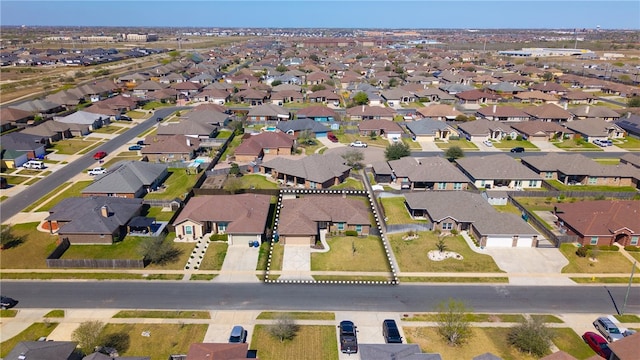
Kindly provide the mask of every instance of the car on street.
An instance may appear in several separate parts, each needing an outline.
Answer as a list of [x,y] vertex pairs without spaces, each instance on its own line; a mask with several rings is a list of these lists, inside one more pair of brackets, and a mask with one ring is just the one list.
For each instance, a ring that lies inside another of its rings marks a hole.
[[483,140],[483,144],[488,147],[493,147],[493,143],[489,140],[485,140],[484,142]]
[[395,320],[391,319],[385,319],[383,322],[383,336],[386,343],[402,343],[402,338]]
[[96,160],[100,160],[107,156],[107,153],[104,151],[97,151],[93,156],[94,159]]
[[0,296],[0,308],[4,310],[4,309],[8,309],[14,307],[18,302],[12,298],[4,296]]
[[367,148],[368,145],[365,143],[361,141],[355,141],[351,143],[350,142],[350,147],[356,147],[363,148]]
[[603,337],[598,334],[594,332],[585,332],[582,337],[586,344],[597,354],[605,359],[609,359],[611,352],[609,348],[608,343]]
[[135,144],[137,145],[132,145],[128,147],[128,150],[131,151],[135,151],[142,150],[142,147],[143,146]]
[[247,331],[241,326],[237,325],[232,328],[229,339],[229,343],[245,343],[246,341],[247,335]]
[[35,160],[29,160],[22,165],[23,168],[28,169],[33,169],[40,170],[45,168],[44,162],[43,161]]
[[328,132],[327,134],[327,138],[332,142],[336,143],[340,141],[338,139],[332,132]]
[[120,115],[118,119],[118,120],[125,121],[132,121],[132,118],[128,116],[124,115]]
[[515,153],[520,153],[525,152],[525,149],[522,147],[515,147],[511,149],[510,148],[510,152]]
[[356,330],[357,328],[352,321],[345,320],[340,322],[339,329],[340,349],[342,353],[350,354],[353,353],[357,353],[358,349]]
[[157,117],[156,120],[158,122],[160,122],[164,119],[161,117]]
[[610,318],[603,316],[604,317],[599,317],[593,322],[593,326],[604,336],[607,341],[612,342],[622,339],[624,337],[620,330],[614,323]]
[[107,173],[107,171],[105,168],[101,167],[96,167],[94,168],[89,170],[88,173],[88,174],[92,176],[101,175]]

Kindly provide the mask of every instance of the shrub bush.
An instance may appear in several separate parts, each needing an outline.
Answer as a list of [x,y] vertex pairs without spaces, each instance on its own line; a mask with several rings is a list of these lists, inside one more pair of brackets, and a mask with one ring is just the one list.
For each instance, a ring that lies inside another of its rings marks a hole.
[[587,247],[584,246],[577,248],[576,252],[575,252],[578,257],[586,257],[588,252],[588,251]]
[[640,252],[640,247],[632,245],[628,245],[630,246],[625,246],[624,249],[629,252]]
[[460,140],[460,136],[455,136],[453,135],[449,137],[449,140]]
[[619,249],[617,246],[613,245],[588,245],[584,246],[587,250],[596,249],[596,248],[603,251],[618,251]]
[[225,243],[228,239],[228,235],[226,234],[214,234],[210,236],[210,240],[213,241],[225,241]]
[[345,233],[346,236],[358,236],[358,234],[356,230],[346,230]]

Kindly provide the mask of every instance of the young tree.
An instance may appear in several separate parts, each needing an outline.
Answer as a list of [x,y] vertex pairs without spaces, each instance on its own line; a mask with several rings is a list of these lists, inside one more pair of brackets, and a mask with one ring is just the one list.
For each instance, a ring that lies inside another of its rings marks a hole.
[[630,98],[627,103],[627,106],[630,107],[640,107],[640,96],[636,96],[631,98]]
[[340,156],[345,160],[346,164],[356,170],[362,168],[362,162],[364,159],[364,155],[362,151],[355,149],[351,149]]
[[278,80],[274,80],[271,84],[272,87],[275,87],[283,83],[281,82],[283,81]]
[[512,328],[507,337],[509,343],[516,347],[521,351],[533,355],[537,358],[544,356],[549,350],[553,338],[553,334],[550,329],[545,326],[541,319],[537,318],[538,319],[528,319],[524,321]]
[[447,250],[447,246],[445,242],[444,238],[439,238],[438,243],[437,241],[436,246],[439,252],[442,253],[446,251]]
[[385,157],[387,161],[401,159],[399,158],[405,157],[410,155],[410,149],[408,145],[403,142],[399,142],[392,144],[388,145],[385,151]]
[[462,149],[460,147],[456,146],[452,146],[445,151],[445,156],[448,160],[452,161],[456,159],[464,157],[464,153]]
[[228,177],[224,184],[224,189],[232,194],[235,194],[241,191],[243,185],[242,180],[239,179],[235,177]]
[[150,237],[144,240],[140,245],[140,254],[144,257],[144,261],[153,264],[160,264],[160,265],[176,261],[181,253],[180,249],[176,248],[171,240],[166,240],[166,235],[159,235],[161,236]]
[[287,71],[288,69],[285,65],[281,64],[277,66],[275,70],[281,73],[283,73]]
[[311,87],[311,91],[316,92],[314,91],[326,90],[326,86],[322,84],[316,84]]
[[235,163],[231,163],[229,171],[229,175],[234,177],[238,177],[240,174],[240,169],[238,164],[234,162]]
[[105,325],[103,322],[95,320],[91,321],[87,321],[82,323],[73,331],[71,336],[72,340],[77,342],[85,354],[89,354],[94,352],[96,346],[99,346],[101,342],[101,333]]
[[436,309],[438,322],[438,333],[452,346],[462,345],[471,335],[471,330],[469,325],[468,314],[472,309],[466,306],[464,302],[453,299],[449,299],[448,301],[444,301],[438,305]]
[[359,92],[353,96],[353,102],[357,105],[365,105],[369,103],[368,95],[364,92]]
[[280,314],[276,319],[275,324],[268,326],[268,332],[274,337],[280,339],[280,342],[284,342],[284,340],[290,340],[294,338],[298,330],[298,327],[290,316],[286,314]]
[[21,235],[16,235],[12,230],[11,225],[8,226],[3,226],[0,232],[0,249],[8,249],[19,245],[23,243],[27,236]]

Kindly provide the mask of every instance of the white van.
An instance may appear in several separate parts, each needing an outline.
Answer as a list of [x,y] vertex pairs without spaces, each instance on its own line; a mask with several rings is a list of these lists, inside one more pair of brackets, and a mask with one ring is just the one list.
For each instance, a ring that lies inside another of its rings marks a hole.
[[21,166],[26,169],[44,169],[45,167],[44,163],[43,161],[35,160],[30,160],[28,161]]

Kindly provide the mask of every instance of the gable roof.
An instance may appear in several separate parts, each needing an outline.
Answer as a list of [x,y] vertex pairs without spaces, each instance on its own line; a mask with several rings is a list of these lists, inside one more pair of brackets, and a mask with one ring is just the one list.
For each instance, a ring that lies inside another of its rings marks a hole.
[[11,150],[30,151],[38,149],[44,146],[41,142],[43,137],[39,135],[33,135],[25,133],[19,132],[11,132],[1,136],[0,139],[1,147],[4,149]]
[[464,115],[461,111],[456,110],[454,106],[443,104],[435,104],[428,106],[419,108],[415,111],[425,117],[438,118],[445,117],[449,119],[454,119],[460,115]]
[[297,113],[298,117],[305,116],[310,118],[321,117],[330,117],[337,118],[337,114],[334,110],[322,105],[318,106],[311,106],[298,110]]
[[543,155],[526,156],[521,159],[522,163],[540,172],[549,171],[558,171],[567,175],[582,175],[598,177],[633,177],[640,176],[640,170],[630,165],[621,164],[616,166],[606,165],[601,164],[581,154],[548,153]]
[[553,104],[548,103],[538,106],[533,106],[523,109],[524,112],[530,115],[535,118],[540,119],[546,119],[565,120],[572,119],[573,115],[559,106]]
[[265,132],[255,135],[244,135],[246,136],[242,142],[235,150],[235,154],[246,155],[256,155],[256,152],[260,152],[264,149],[289,148],[293,146],[294,141],[292,137],[282,132],[277,131],[273,132]]
[[238,360],[247,359],[248,348],[249,344],[245,343],[191,343],[186,360]]
[[263,234],[269,210],[271,196],[267,195],[251,194],[237,194],[235,195],[209,195],[192,197],[185,206],[173,223],[177,225],[187,220],[199,222],[209,221],[220,222],[229,222],[226,233],[233,234]]
[[283,119],[289,119],[289,111],[282,107],[271,103],[267,103],[251,108],[248,113],[248,116],[258,116],[277,117]]
[[[50,215],[45,220],[68,222],[59,229],[59,234],[71,233],[100,234],[111,234],[120,226],[124,225],[134,216],[139,212],[142,206],[142,199],[134,198],[122,198],[99,196],[93,196],[91,197],[72,197],[63,199],[49,211]],[[106,217],[101,214],[101,209],[104,205],[108,208],[109,215]]]
[[402,127],[396,123],[392,121],[379,119],[372,119],[370,120],[365,120],[358,123],[358,127],[360,131],[369,131],[383,129],[387,133],[403,133]]
[[359,347],[360,359],[363,360],[442,360],[441,354],[431,353],[424,353],[423,354],[418,344],[360,344]]
[[335,177],[339,177],[350,170],[350,167],[344,164],[344,159],[338,155],[324,154],[312,154],[314,155],[304,157],[300,159],[296,160],[281,158],[275,158],[262,164],[265,167],[274,169],[280,173],[291,175],[319,183],[323,183]]
[[597,235],[608,236],[624,228],[628,228],[633,234],[640,234],[640,224],[638,221],[640,214],[640,201],[628,200],[597,200],[593,201],[584,201],[573,203],[559,203],[555,205],[559,211],[556,215],[575,230],[584,236]]
[[587,118],[585,119],[577,120],[566,123],[565,126],[569,129],[582,134],[589,136],[608,136],[610,130],[618,131],[622,130],[615,124],[611,122],[608,122],[600,118]]
[[76,349],[77,343],[68,341],[21,341],[3,358],[6,360],[18,360],[22,359],[31,360],[65,360],[69,359]]
[[406,177],[413,182],[459,182],[466,183],[470,181],[464,174],[449,161],[441,157],[435,156],[422,158],[406,157],[396,160],[388,161],[389,166],[398,177]]
[[310,195],[291,199],[283,199],[281,207],[278,228],[278,232],[282,235],[315,235],[317,232],[317,222],[325,221],[329,222],[338,223],[343,222],[350,225],[357,225],[370,224],[369,210],[362,200],[351,198],[344,198],[340,195]]
[[500,130],[504,132],[509,132],[509,128],[510,126],[500,122],[487,120],[488,119],[479,119],[475,120],[458,124],[458,129],[459,129],[470,135],[488,135],[491,131]]
[[632,360],[636,358],[640,352],[640,333],[636,333],[629,336],[624,337],[624,338],[609,344],[609,347],[615,355],[619,360]]
[[200,143],[200,139],[189,138],[180,134],[168,136],[157,136],[151,135],[146,137],[145,141],[146,147],[145,145],[141,151],[142,155],[149,154],[171,153],[182,154],[186,154],[190,153],[198,148]]
[[457,159],[456,161],[461,168],[475,180],[482,179],[492,179],[499,180],[503,179],[520,180],[526,180],[539,179],[539,175],[516,160],[505,154],[498,154],[479,157],[470,157]]
[[510,125],[512,128],[526,135],[530,136],[537,133],[569,133],[573,132],[566,128],[555,122],[551,122],[539,120],[533,120],[531,121],[515,122]]
[[167,165],[140,161],[123,161],[113,166],[107,174],[100,176],[85,188],[81,192],[85,194],[96,193],[137,193],[141,188],[152,184],[167,171]]
[[428,118],[406,123],[407,128],[415,135],[434,135],[437,131],[446,130],[453,130],[449,125],[442,121]]
[[356,106],[346,109],[347,115],[352,116],[374,116],[393,117],[396,113],[396,111],[390,108],[382,107],[378,106],[360,105],[362,106]]

